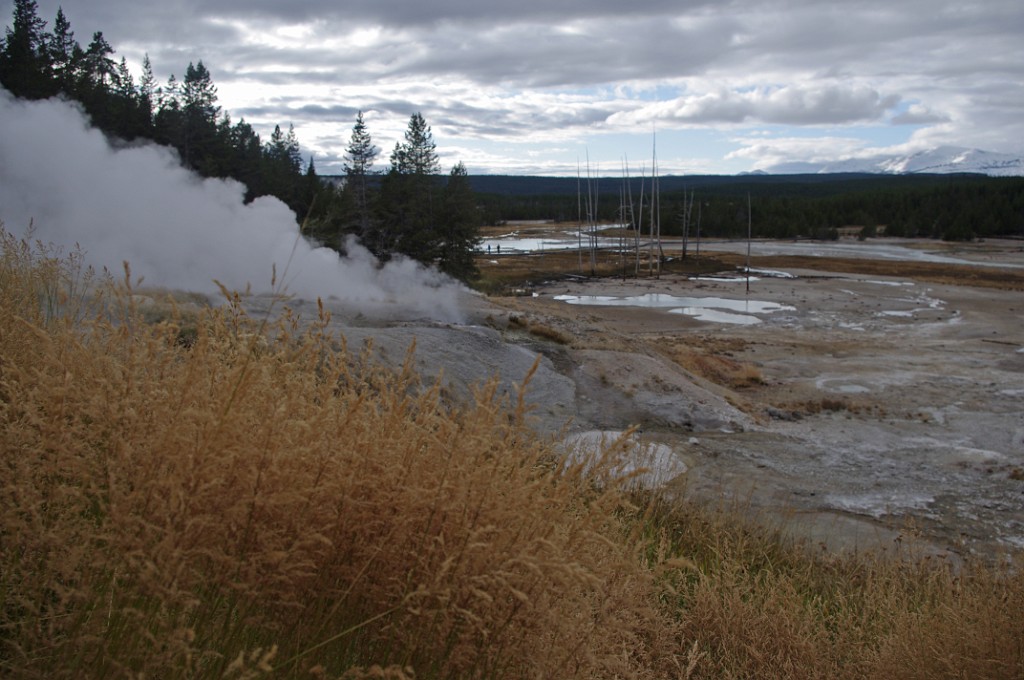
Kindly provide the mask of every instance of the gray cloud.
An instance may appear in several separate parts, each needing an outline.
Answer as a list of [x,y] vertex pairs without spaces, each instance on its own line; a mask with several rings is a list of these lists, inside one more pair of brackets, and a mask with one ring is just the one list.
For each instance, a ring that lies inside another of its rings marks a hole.
[[222,93],[222,104],[237,118],[244,115],[262,129],[277,123],[295,122],[302,141],[324,158],[333,157],[324,124],[350,125],[355,109],[380,111],[373,125],[387,148],[412,112],[421,110],[437,131],[453,137],[521,142],[524,138],[578,140],[592,133],[625,132],[643,128],[679,129],[775,125],[819,128],[894,125],[907,127],[908,142],[980,145],[1003,151],[1024,146],[1024,87],[1018,73],[1024,60],[1024,15],[1017,0],[866,0],[854,4],[813,0],[641,0],[631,3],[607,0],[526,1],[493,4],[476,0],[341,2],[334,0],[166,0],[157,4],[123,0],[40,0],[40,16],[51,21],[60,2],[81,42],[100,29],[117,50],[136,62],[148,51],[160,78],[182,73],[189,61],[204,59]]
[[884,96],[870,88],[853,85],[830,84],[825,86],[765,88],[744,92],[723,90],[696,96],[686,96],[632,110],[612,117],[613,121],[636,122],[647,120],[672,121],[695,124],[739,124],[749,122],[790,125],[830,125],[880,120],[885,113],[900,102],[896,95]]

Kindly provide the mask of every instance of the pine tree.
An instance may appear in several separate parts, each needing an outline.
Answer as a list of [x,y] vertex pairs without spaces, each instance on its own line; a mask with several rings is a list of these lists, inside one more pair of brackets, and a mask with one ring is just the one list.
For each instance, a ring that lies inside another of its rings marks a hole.
[[267,184],[263,173],[264,164],[262,143],[259,136],[243,117],[231,129],[229,138],[230,158],[227,171],[228,175],[242,182],[247,188],[245,199],[247,203],[259,196],[268,193]]
[[101,31],[93,33],[93,37],[84,55],[84,71],[83,75],[86,81],[83,85],[100,91],[116,78],[116,66],[114,61],[110,56],[115,52],[104,37]]
[[212,81],[211,75],[201,60],[195,65],[190,62],[187,68],[181,90],[182,106],[187,115],[193,116],[196,120],[215,125],[220,108],[217,104],[217,90]]
[[293,124],[290,124],[288,133],[285,139],[285,145],[288,161],[293,173],[297,175],[302,171],[302,163],[301,148]]
[[180,88],[175,76],[171,74],[168,79],[166,85],[157,91],[157,108],[154,118],[154,137],[156,142],[179,149],[182,145],[183,117],[180,101]]
[[0,83],[14,95],[34,99],[47,97],[54,93],[47,39],[44,33],[46,22],[38,17],[38,8],[35,0],[15,0],[12,26],[6,29],[0,52]]
[[107,109],[108,130],[120,137],[130,140],[143,136],[149,136],[151,132],[149,117],[143,115],[141,109],[142,105],[131,73],[128,67],[126,58],[122,57],[117,69],[111,91],[105,94],[108,100]]
[[282,131],[280,125],[276,125],[269,142],[264,146],[263,157],[263,176],[266,191],[282,200],[300,217],[305,217],[309,207],[305,199],[303,184],[301,152],[294,129],[291,125],[287,134]]
[[155,78],[153,74],[151,61],[147,53],[145,53],[142,65],[143,70],[139,85],[139,96],[141,108],[145,110],[147,116],[152,118],[156,95],[155,84]]
[[93,34],[92,40],[81,57],[81,68],[77,70],[77,77],[75,85],[75,98],[82,103],[95,126],[106,132],[120,135],[120,121],[125,109],[117,91],[117,65],[112,57],[114,50],[105,39],[102,33],[98,31]]
[[84,57],[84,53],[74,37],[73,31],[61,8],[58,8],[53,30],[48,39],[47,46],[50,61],[58,91],[69,95],[73,92],[75,84],[79,76],[79,70]]
[[407,129],[404,135],[404,143],[398,143],[392,155],[391,160],[392,167],[397,170],[399,174],[426,175],[437,175],[440,171],[440,164],[431,130],[420,113],[416,113],[411,116]]
[[134,101],[137,95],[134,79],[128,67],[126,58],[123,56],[117,67],[114,78],[114,87],[116,94],[127,100]]
[[185,164],[208,176],[220,174],[220,167],[221,155],[217,147],[217,117],[221,108],[217,104],[217,92],[209,72],[201,60],[196,64],[188,63],[181,91],[183,124],[180,150]]
[[479,227],[481,218],[464,164],[460,161],[452,168],[443,195],[443,206],[440,253],[437,265],[440,270],[454,277],[467,280],[478,274],[473,255],[479,243]]
[[382,182],[379,209],[380,217],[371,248],[381,257],[393,252],[399,252],[426,263],[434,263],[440,256],[441,239],[435,205],[439,177],[437,175],[440,165],[431,131],[420,113],[415,113],[410,119],[403,142],[397,143],[391,157],[391,167]]
[[[302,193],[301,200],[305,207],[303,225],[309,230],[322,231],[324,218],[332,198],[333,189],[329,190],[321,181],[316,170],[314,157],[311,155],[301,183]],[[322,243],[326,243],[331,234],[318,233],[315,238]]]
[[374,144],[365,124],[362,111],[358,111],[356,120],[346,152],[344,166],[346,176],[345,191],[351,196],[355,211],[353,227],[362,239],[371,231],[371,198],[369,190],[369,180],[374,162],[380,151]]
[[363,112],[359,110],[346,152],[344,166],[345,173],[348,178],[363,177],[370,174],[372,166],[380,151],[373,143],[364,121]]

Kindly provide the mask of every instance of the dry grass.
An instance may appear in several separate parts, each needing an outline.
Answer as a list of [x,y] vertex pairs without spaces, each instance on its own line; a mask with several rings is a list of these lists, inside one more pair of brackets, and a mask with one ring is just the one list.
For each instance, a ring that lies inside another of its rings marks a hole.
[[680,568],[662,572],[674,606],[681,612],[682,636],[703,654],[698,677],[755,678],[1017,678],[1024,672],[1024,634],[1019,625],[1019,613],[1024,605],[1024,575],[1010,567],[992,568],[971,564],[957,571],[940,559],[915,557],[911,548],[896,546],[896,554],[809,555],[806,549],[788,544],[768,530],[754,531],[725,511],[715,514],[694,505],[680,505],[652,513],[662,544],[658,555],[685,555]]
[[509,325],[515,327],[521,328],[530,334],[542,339],[548,340],[563,345],[571,345],[575,338],[569,333],[545,323],[530,320],[522,316],[513,315],[509,317]]
[[741,344],[732,344],[716,339],[696,338],[682,342],[672,338],[666,338],[664,349],[669,358],[686,370],[715,384],[732,389],[741,390],[766,384],[762,371],[755,365],[731,358],[732,352],[743,348]]
[[[498,677],[1020,677],[1024,669],[1024,637],[1017,617],[1024,608],[1024,575],[970,564],[960,572],[910,561],[810,554],[715,510],[631,497],[579,468],[565,469],[548,444],[523,426],[523,405],[498,399],[493,384],[480,387],[473,402],[454,408],[407,368],[386,370],[327,334],[323,322],[302,333],[287,313],[275,324],[244,316],[235,298],[186,320],[173,314],[148,323],[134,306],[130,286],[85,280],[71,258],[54,255],[4,234],[0,274],[0,675],[13,678]],[[196,328],[192,343],[178,340],[185,322]]]
[[[570,277],[600,277],[634,279],[651,278],[652,268],[647,248],[641,248],[639,267],[633,252],[620,253],[617,247],[595,249],[593,263],[590,251],[554,250],[517,254],[479,254],[474,260],[481,275],[473,283],[474,288],[491,295],[520,295],[528,293],[530,286],[549,280]],[[691,255],[685,260],[680,259],[681,252],[665,252],[674,259],[661,263],[661,274],[706,274],[720,271],[726,267],[718,260],[703,256],[699,259]],[[558,226],[544,225],[517,229],[521,236],[543,237],[560,230]],[[601,235],[610,238],[622,236],[627,247],[633,243],[633,232],[606,228]],[[510,227],[491,228],[491,235],[507,234]],[[575,229],[575,225],[563,225],[562,231]]]
[[41,274],[9,238],[5,258],[0,358],[2,362],[3,484],[0,505],[3,557],[0,591],[0,673],[6,677],[215,677],[270,668],[301,677],[316,667],[333,676],[355,667],[412,668],[419,677],[558,677],[649,676],[667,658],[660,615],[643,595],[649,582],[614,515],[625,500],[611,486],[597,493],[580,470],[559,470],[549,448],[523,429],[521,405],[501,403],[493,385],[481,387],[476,402],[454,412],[442,404],[437,385],[420,385],[410,370],[388,371],[348,352],[319,328],[300,334],[286,323],[265,329],[232,304],[205,312],[189,347],[179,342],[180,322],[144,323],[127,290],[106,287],[100,313],[72,322],[41,315],[36,295],[41,277],[61,278],[56,261],[40,259]]
[[[778,255],[774,256],[757,256],[751,259],[752,268],[775,269],[797,268],[829,272],[844,272],[868,275],[898,277],[939,284],[1008,290],[1024,291],[1024,273],[1006,268],[899,260],[797,256]],[[623,257],[614,249],[596,251],[595,267],[591,267],[589,252],[561,251],[499,256],[477,256],[476,263],[481,274],[473,286],[489,294],[502,295],[526,291],[531,284],[567,276],[619,277],[623,275]],[[677,244],[664,252],[670,260],[662,263],[661,273],[687,275],[710,274],[725,271],[733,272],[746,266],[746,254],[705,250],[698,259],[692,245],[685,261]],[[646,249],[641,249],[641,264],[637,273],[634,257],[626,257],[625,274],[627,278],[649,278],[651,269]],[[541,237],[550,234],[554,228],[547,224],[534,229],[532,234],[523,229],[523,234]]]

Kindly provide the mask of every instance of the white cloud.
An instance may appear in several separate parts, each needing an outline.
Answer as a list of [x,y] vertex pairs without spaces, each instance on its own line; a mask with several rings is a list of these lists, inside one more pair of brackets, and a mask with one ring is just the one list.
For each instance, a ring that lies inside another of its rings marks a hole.
[[934,113],[927,107],[917,104],[912,104],[908,109],[893,116],[891,120],[892,124],[897,125],[923,125],[948,122],[949,118],[945,116]]
[[798,125],[830,125],[877,121],[900,100],[894,95],[884,96],[872,88],[862,85],[834,83],[822,83],[808,86],[798,85],[774,87],[759,87],[749,91],[724,90],[689,95],[640,107],[612,116],[609,122],[628,124],[648,122],[706,125],[767,124]]
[[221,104],[237,118],[242,112],[264,134],[276,123],[295,123],[301,141],[325,159],[337,157],[324,126],[333,122],[345,139],[356,109],[376,111],[371,131],[387,149],[417,110],[455,147],[498,141],[515,144],[584,140],[589,135],[649,127],[751,130],[767,124],[792,128],[792,139],[821,130],[822,140],[848,137],[870,147],[893,142],[873,138],[883,122],[899,125],[904,142],[982,146],[997,151],[1024,150],[1024,88],[1019,74],[1024,58],[1024,16],[1017,0],[870,0],[855,3],[814,0],[754,0],[742,3],[705,0],[640,0],[630,3],[606,0],[525,0],[515,3],[445,0],[435,2],[327,0],[165,0],[157,4],[125,0],[40,0],[40,16],[51,21],[60,3],[81,42],[96,29],[136,64],[148,50],[159,77],[182,73],[189,60],[203,59],[221,92]]
[[805,138],[785,137],[767,139],[759,137],[735,139],[741,148],[726,155],[726,159],[741,159],[751,162],[752,169],[757,170],[799,161],[811,163],[815,163],[873,155],[877,151],[867,147],[863,141],[855,138],[822,136]]

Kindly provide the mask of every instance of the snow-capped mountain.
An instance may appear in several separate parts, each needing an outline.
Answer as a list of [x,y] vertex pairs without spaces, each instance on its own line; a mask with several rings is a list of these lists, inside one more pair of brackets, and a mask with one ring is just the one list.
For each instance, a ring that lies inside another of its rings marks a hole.
[[796,162],[777,164],[766,169],[771,174],[866,173],[899,174],[930,173],[946,174],[951,173],[978,173],[993,176],[1024,176],[1024,157],[961,147],[943,146],[905,156],[878,156],[820,163]]

